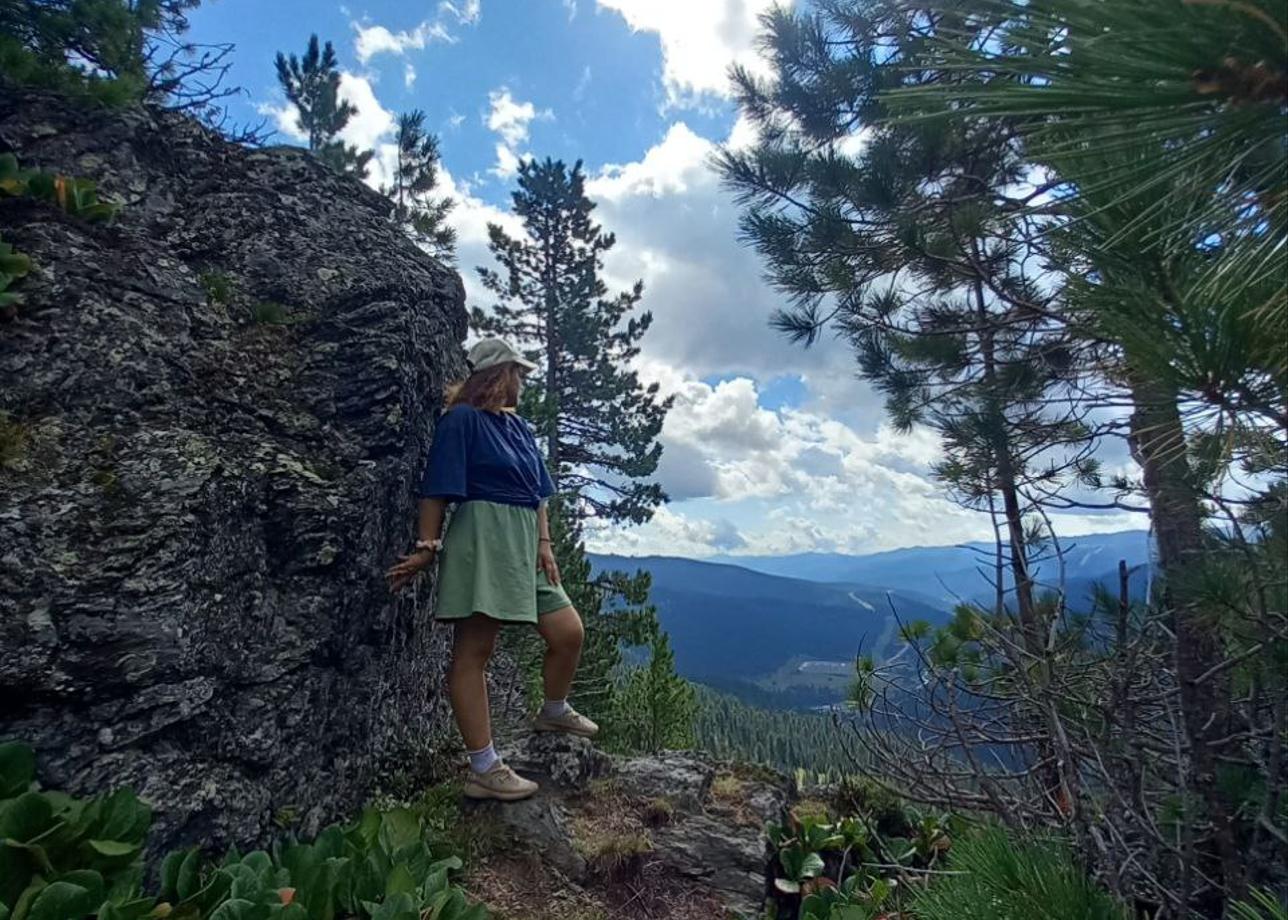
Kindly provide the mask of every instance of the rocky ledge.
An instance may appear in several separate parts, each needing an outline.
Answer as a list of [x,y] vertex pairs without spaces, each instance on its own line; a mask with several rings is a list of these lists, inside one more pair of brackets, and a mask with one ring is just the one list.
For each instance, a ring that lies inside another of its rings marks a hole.
[[612,757],[577,737],[536,734],[503,745],[503,756],[518,772],[542,784],[536,796],[519,803],[478,803],[470,811],[479,825],[491,825],[502,840],[501,856],[489,859],[472,881],[479,894],[496,902],[504,900],[502,876],[526,873],[532,883],[567,906],[551,908],[550,916],[660,917],[669,920],[712,920],[759,917],[766,895],[769,852],[764,823],[782,819],[791,798],[787,778],[768,770],[719,762],[694,753],[671,753],[631,758]]

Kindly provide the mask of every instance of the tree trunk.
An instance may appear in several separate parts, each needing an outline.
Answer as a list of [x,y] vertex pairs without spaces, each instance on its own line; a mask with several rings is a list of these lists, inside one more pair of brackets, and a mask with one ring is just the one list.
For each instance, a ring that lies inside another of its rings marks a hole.
[[989,315],[982,281],[977,278],[973,283],[979,329],[983,375],[999,434],[994,448],[996,457],[996,490],[1001,494],[1010,550],[1010,566],[1016,590],[1016,604],[1026,651],[1035,657],[1042,652],[1041,631],[1037,622],[1032,581],[1027,562],[1027,551],[1017,484],[1017,476],[1007,435],[1009,429],[1001,395],[997,390],[995,349],[993,340],[992,319]]
[[561,488],[561,470],[559,384],[558,370],[560,355],[558,312],[559,307],[558,270],[554,253],[554,235],[558,231],[547,223],[543,236],[544,266],[543,292],[546,317],[546,417],[547,465],[557,494]]
[[[1135,408],[1131,420],[1132,451],[1143,472],[1145,489],[1150,501],[1166,608],[1171,612],[1175,637],[1175,659],[1183,724],[1190,743],[1193,790],[1203,803],[1212,828],[1214,851],[1203,855],[1220,863],[1203,867],[1210,875],[1217,872],[1228,894],[1242,891],[1242,870],[1228,809],[1217,785],[1216,771],[1219,739],[1229,734],[1229,687],[1224,672],[1200,679],[1223,660],[1223,644],[1217,625],[1199,601],[1192,576],[1203,551],[1202,512],[1186,450],[1186,439],[1174,386],[1147,373],[1133,372],[1129,380]],[[1193,906],[1204,915],[1220,916],[1222,899],[1218,897]]]

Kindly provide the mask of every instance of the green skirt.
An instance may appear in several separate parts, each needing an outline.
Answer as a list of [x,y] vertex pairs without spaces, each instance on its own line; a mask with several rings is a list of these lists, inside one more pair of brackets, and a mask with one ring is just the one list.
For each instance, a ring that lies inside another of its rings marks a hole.
[[449,523],[440,556],[435,617],[441,620],[456,620],[480,613],[504,622],[536,624],[539,616],[572,605],[563,588],[551,584],[545,574],[537,569],[538,521],[536,509],[475,500],[458,504]]

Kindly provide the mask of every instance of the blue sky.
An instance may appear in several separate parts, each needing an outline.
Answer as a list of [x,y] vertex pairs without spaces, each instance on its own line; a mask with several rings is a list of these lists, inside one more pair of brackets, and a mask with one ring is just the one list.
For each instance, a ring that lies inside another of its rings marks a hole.
[[[608,284],[619,289],[642,277],[654,320],[639,361],[640,374],[677,398],[663,433],[665,455],[658,476],[674,500],[642,528],[605,528],[590,535],[591,547],[603,551],[701,556],[717,553],[859,552],[989,538],[988,521],[950,504],[928,474],[940,451],[928,432],[896,433],[885,423],[879,399],[854,376],[852,359],[842,344],[828,339],[808,351],[791,345],[767,325],[782,298],[764,283],[756,256],[737,243],[737,209],[708,164],[717,144],[751,144],[755,135],[730,98],[727,70],[735,62],[764,71],[755,47],[759,16],[774,0],[347,0],[207,0],[192,18],[194,41],[236,43],[231,82],[247,90],[232,106],[237,121],[269,120],[282,143],[298,143],[292,114],[276,84],[273,61],[276,51],[302,53],[311,32],[335,43],[342,71],[342,93],[359,108],[345,139],[378,152],[369,182],[380,184],[396,113],[420,107],[440,137],[444,170],[442,190],[457,201],[458,260],[471,305],[488,307],[474,268],[491,263],[485,243],[488,222],[513,225],[506,209],[518,160],[530,156],[584,160],[598,218],[620,241],[605,266]],[[1070,514],[1057,525],[1064,536],[1140,525],[1134,516]]]

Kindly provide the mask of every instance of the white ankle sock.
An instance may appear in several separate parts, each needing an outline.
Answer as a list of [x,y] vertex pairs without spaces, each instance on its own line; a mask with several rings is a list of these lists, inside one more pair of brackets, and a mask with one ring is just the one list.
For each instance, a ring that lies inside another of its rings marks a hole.
[[541,716],[554,718],[565,715],[571,708],[565,699],[559,700],[545,700],[541,709]]
[[494,749],[493,744],[489,743],[486,747],[477,751],[467,751],[471,770],[480,774],[488,772],[500,759]]

